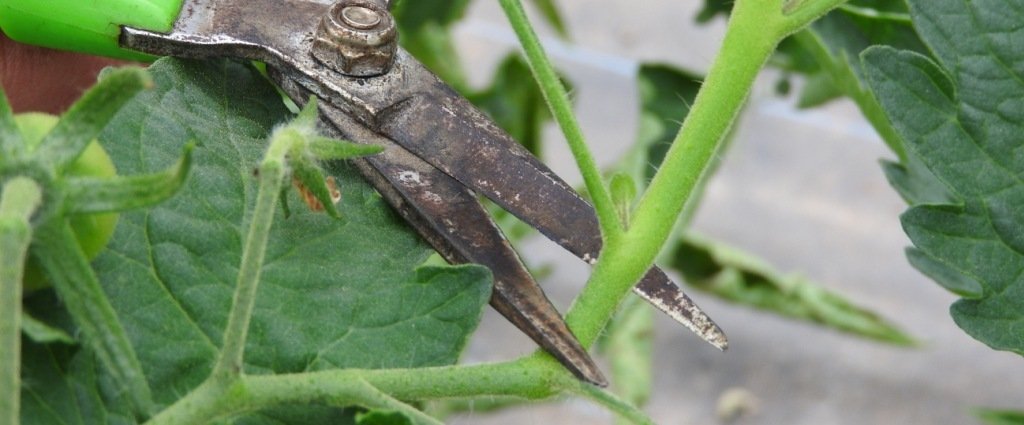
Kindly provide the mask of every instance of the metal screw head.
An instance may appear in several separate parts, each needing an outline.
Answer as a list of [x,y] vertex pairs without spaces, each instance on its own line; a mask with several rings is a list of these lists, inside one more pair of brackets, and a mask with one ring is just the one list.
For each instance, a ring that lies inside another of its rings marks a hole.
[[368,77],[386,73],[393,62],[397,47],[397,32],[394,19],[388,11],[377,2],[370,0],[342,0],[333,5],[323,17],[318,27],[312,48],[312,55],[321,63],[342,74],[357,77]]
[[340,17],[345,24],[351,27],[364,30],[373,28],[380,24],[382,20],[379,14],[375,11],[362,6],[346,6],[340,10]]

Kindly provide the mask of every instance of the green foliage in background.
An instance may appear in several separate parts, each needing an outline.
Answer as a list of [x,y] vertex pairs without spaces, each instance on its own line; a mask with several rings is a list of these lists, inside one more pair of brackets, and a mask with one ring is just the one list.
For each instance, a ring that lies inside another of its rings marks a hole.
[[[902,216],[902,224],[916,247],[911,250],[913,264],[940,284],[964,298],[953,305],[950,312],[957,324],[973,337],[994,348],[1024,354],[1024,283],[1019,279],[1024,271],[1024,162],[1020,136],[1024,131],[1024,74],[1016,65],[1024,58],[1019,47],[1024,41],[1024,33],[1015,30],[1024,17],[1024,3],[1009,8],[1004,2],[951,0],[910,1],[911,13],[919,33],[935,55],[934,59],[916,52],[885,47],[868,49],[863,56],[871,87],[893,125],[908,147],[953,195],[955,202],[917,204]],[[956,19],[968,15],[974,19]]]

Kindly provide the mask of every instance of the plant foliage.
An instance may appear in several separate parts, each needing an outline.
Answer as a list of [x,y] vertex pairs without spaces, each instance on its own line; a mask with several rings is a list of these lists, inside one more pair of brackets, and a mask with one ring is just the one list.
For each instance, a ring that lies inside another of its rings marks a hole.
[[1024,353],[1024,217],[1024,155],[1021,150],[1020,136],[1024,131],[1024,75],[1020,67],[1024,57],[1019,47],[1024,41],[1019,25],[1024,19],[1024,3],[1019,1],[908,0],[917,31],[934,54],[934,60],[916,52],[883,47],[868,49],[863,56],[872,91],[906,145],[947,188],[956,201],[938,204],[920,203],[902,215],[902,224],[916,247],[910,250],[911,263],[942,285],[963,297],[952,306],[951,313],[956,323],[970,335],[996,349]]

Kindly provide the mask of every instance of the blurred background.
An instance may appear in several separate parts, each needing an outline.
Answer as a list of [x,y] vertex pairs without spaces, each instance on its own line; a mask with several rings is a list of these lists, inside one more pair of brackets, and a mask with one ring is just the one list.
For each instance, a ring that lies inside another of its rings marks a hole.
[[[795,96],[782,97],[775,92],[781,72],[768,69],[762,75],[736,128],[733,143],[712,179],[692,225],[695,232],[752,253],[785,274],[800,275],[866,309],[877,313],[918,341],[919,347],[907,348],[880,343],[733,304],[683,286],[729,335],[731,348],[723,354],[663,315],[654,315],[653,391],[645,410],[660,424],[979,424],[970,411],[973,407],[1024,407],[1024,361],[1016,354],[993,351],[966,335],[952,322],[947,308],[957,298],[912,269],[902,252],[910,243],[900,228],[899,215],[906,205],[886,181],[878,161],[893,156],[853,103],[843,99],[811,110],[797,110]],[[703,2],[691,1],[598,2],[578,0],[558,0],[571,40],[558,37],[539,15],[532,15],[551,58],[572,83],[577,116],[599,162],[609,166],[626,151],[638,136],[639,97],[636,80],[639,64],[658,61],[703,74],[709,67],[725,30],[721,15],[702,26],[693,21]],[[496,1],[476,1],[452,30],[469,84],[478,88],[488,83],[502,58],[519,46]],[[486,412],[470,411],[450,418],[454,424],[611,423],[614,418],[603,409],[578,399]],[[587,266],[547,241],[535,236],[520,245],[520,251],[534,267],[553,266],[542,284],[562,312],[588,277]],[[490,309],[462,361],[469,363],[509,359],[533,351],[534,344]],[[543,131],[545,161],[572,184],[581,181],[558,129],[549,123]]]

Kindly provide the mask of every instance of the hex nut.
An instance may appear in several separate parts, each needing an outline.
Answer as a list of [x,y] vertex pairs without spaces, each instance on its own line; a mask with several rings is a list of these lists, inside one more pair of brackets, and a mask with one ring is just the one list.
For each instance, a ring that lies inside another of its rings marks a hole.
[[312,48],[312,54],[319,62],[344,75],[356,77],[369,77],[386,73],[392,64],[397,50],[397,31],[395,22],[389,11],[373,0],[343,0],[332,5],[319,24]]

